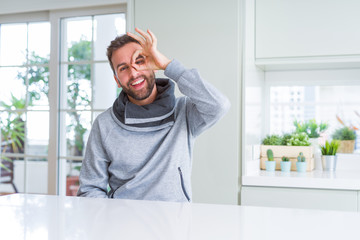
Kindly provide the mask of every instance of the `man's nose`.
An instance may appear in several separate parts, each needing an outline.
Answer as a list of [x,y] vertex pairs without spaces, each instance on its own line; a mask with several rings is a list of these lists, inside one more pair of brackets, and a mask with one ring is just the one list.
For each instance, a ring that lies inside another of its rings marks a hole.
[[134,67],[133,63],[130,67],[130,72],[131,76],[136,77],[138,73],[138,71],[136,67],[135,65]]

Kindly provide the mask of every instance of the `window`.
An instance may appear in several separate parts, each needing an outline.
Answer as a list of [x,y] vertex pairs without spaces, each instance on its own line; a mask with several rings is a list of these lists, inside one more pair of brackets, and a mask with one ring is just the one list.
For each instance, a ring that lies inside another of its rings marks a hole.
[[1,133],[0,192],[14,192],[12,185],[2,183],[14,183],[19,192],[62,194],[73,195],[77,189],[79,171],[83,157],[87,139],[94,119],[102,112],[112,105],[119,92],[106,56],[106,48],[116,36],[126,33],[125,5],[113,5],[93,8],[64,10],[44,12],[28,15],[1,16],[0,21],[0,121]]
[[[270,133],[282,133],[291,132],[294,130],[293,121],[296,120],[301,121],[315,119],[319,122],[323,121],[329,123],[329,128],[326,132],[326,135],[330,137],[333,132],[338,128],[342,126],[336,117],[338,117],[348,126],[354,126],[360,129],[360,97],[359,93],[360,89],[359,85],[353,85],[341,86],[337,85],[325,86],[321,85],[315,86],[270,86],[270,95],[277,91],[282,102],[277,102],[271,99],[270,108]],[[291,97],[287,93],[294,89],[298,92],[298,101],[293,102]],[[358,141],[355,148],[360,149],[360,144]],[[276,116],[282,116],[280,119]]]
[[[1,139],[1,174],[0,183],[12,183],[13,188],[21,192],[34,193],[47,193],[47,187],[48,149],[49,135],[49,103],[48,99],[49,81],[50,32],[50,26],[49,22],[25,22],[13,24],[0,24],[0,117]],[[0,184],[1,189],[6,186]],[[10,191],[6,189],[3,191]]]
[[59,174],[60,178],[59,191],[61,195],[75,195],[78,187],[78,178],[87,139],[93,122],[97,115],[113,105],[113,103],[117,96],[117,86],[115,81],[106,56],[106,49],[110,42],[117,36],[125,33],[125,14],[115,14],[97,15],[65,18],[61,19],[61,29],[60,76],[60,119],[59,124],[60,134],[60,160],[59,164],[60,170]]

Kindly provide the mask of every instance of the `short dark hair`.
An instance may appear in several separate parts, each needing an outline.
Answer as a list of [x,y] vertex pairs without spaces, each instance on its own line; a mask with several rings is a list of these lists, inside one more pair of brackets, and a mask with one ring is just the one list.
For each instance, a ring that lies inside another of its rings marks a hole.
[[118,36],[113,40],[112,40],[110,44],[107,48],[107,55],[109,63],[114,74],[116,75],[116,73],[111,60],[113,53],[113,52],[129,43],[133,42],[139,44],[140,44],[137,40],[131,37],[126,34],[123,35],[119,36]]

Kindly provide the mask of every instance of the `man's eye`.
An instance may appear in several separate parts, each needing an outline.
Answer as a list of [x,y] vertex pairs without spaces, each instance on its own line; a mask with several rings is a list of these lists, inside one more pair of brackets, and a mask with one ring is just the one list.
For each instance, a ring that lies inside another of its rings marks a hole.
[[122,67],[119,69],[120,71],[121,72],[127,69],[129,67],[125,66],[123,67]]
[[145,62],[145,60],[143,59],[139,59],[141,60],[137,60],[135,63],[135,64],[140,65],[144,64]]

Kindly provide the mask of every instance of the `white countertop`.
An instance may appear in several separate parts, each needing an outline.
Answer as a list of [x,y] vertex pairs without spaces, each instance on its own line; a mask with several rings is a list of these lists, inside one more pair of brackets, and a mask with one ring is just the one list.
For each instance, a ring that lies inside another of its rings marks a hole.
[[278,171],[272,172],[262,171],[255,171],[242,177],[242,185],[247,186],[257,186],[280,187],[306,188],[329,189],[354,190],[360,190],[360,172],[357,170],[337,170],[333,172],[329,172],[316,170],[309,172],[304,173],[300,173],[293,171],[289,173]]
[[287,239],[298,240],[324,239],[328,240],[337,239],[359,239],[360,213],[354,212],[344,212],[257,207],[184,203],[157,202],[145,201],[110,199],[99,199],[37,195],[15,194],[0,197],[0,238],[10,240],[24,239],[29,240],[34,239],[39,240],[48,239],[52,240],[65,239],[97,240],[102,239],[190,240],[216,240],[259,240],[274,239],[278,240]]
[[333,172],[318,170],[314,170],[310,172],[300,173],[293,171],[289,173],[279,171],[269,172],[263,170],[259,170],[259,160],[251,160],[246,162],[246,170],[242,177],[242,185],[247,186],[281,187],[298,188],[324,189],[351,190],[360,190],[360,154],[338,154],[337,169]]

